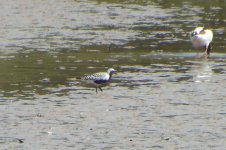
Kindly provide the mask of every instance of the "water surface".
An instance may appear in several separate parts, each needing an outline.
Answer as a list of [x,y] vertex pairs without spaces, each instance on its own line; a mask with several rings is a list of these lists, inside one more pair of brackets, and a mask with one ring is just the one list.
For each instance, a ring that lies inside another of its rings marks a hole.
[[[225,29],[226,15],[226,1],[208,0],[204,2],[200,0],[191,0],[151,1],[145,0],[137,2],[131,1],[108,0],[58,1],[1,0],[0,19],[0,96],[0,149],[142,149],[224,149],[226,137],[226,105],[225,101],[226,77]],[[204,26],[214,30],[213,51],[210,59],[204,59],[202,50],[198,51],[192,48],[188,33],[197,26]],[[110,85],[103,87],[103,92],[95,93],[95,89],[81,84],[77,78],[81,76],[99,71],[104,71],[113,66],[119,72],[114,75]]]

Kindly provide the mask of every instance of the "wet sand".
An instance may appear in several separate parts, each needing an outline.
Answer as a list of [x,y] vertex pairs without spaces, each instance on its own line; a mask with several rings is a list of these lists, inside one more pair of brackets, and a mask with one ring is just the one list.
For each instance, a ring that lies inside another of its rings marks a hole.
[[[157,74],[152,72],[157,65],[152,65],[155,67],[143,67],[142,69],[147,71],[132,73],[127,71],[118,73],[112,82],[109,87],[103,87],[104,91],[96,94],[94,89],[79,87],[75,85],[71,87],[61,87],[54,89],[50,89],[53,94],[45,95],[36,95],[32,101],[20,99],[16,101],[9,101],[5,104],[1,106],[1,127],[5,130],[1,130],[1,148],[6,149],[59,149],[63,148],[70,149],[219,149],[224,149],[225,145],[225,99],[225,73],[216,73],[212,71],[214,66],[214,62],[206,62],[199,64],[199,62],[190,62],[188,71],[184,73],[175,73],[171,66],[162,66]],[[184,80],[177,81],[179,78],[190,76]],[[23,144],[15,139],[23,139]],[[127,81],[122,79],[129,77]],[[68,88],[68,92],[62,92],[67,89]]]

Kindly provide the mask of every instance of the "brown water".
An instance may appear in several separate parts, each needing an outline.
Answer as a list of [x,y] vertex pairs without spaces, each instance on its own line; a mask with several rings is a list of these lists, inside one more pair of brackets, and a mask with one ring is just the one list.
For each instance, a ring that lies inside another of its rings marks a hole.
[[[208,0],[204,2],[200,0],[174,0],[166,1],[156,0],[150,1],[146,0],[135,2],[131,0],[125,2],[118,0],[69,0],[65,1],[55,0],[44,1],[14,0],[0,1],[0,87],[0,149],[105,149],[154,149],[190,149],[195,150],[199,149],[222,150],[226,148],[226,66],[226,55],[225,51],[226,41],[225,29],[226,17],[226,1]],[[214,34],[213,49],[210,59],[203,59],[203,51],[196,51],[192,48],[189,38],[189,32],[197,26],[205,26],[213,29]],[[95,89],[81,85],[76,78],[87,74],[105,70],[111,66],[119,71],[114,75],[110,85],[103,87],[103,92],[95,93]]]

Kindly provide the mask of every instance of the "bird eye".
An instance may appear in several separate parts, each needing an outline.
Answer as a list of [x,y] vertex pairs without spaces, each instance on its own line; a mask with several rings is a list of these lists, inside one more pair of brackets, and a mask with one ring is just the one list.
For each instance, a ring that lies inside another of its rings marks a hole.
[[192,32],[191,35],[192,37],[198,34],[196,33],[198,32]]

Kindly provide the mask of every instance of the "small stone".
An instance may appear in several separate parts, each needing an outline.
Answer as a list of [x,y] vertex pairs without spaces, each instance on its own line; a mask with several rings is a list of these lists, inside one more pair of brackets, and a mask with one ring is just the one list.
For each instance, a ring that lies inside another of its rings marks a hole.
[[170,140],[170,137],[165,137],[164,140],[168,140],[166,141]]
[[23,143],[25,142],[21,139],[17,139],[19,143]]

